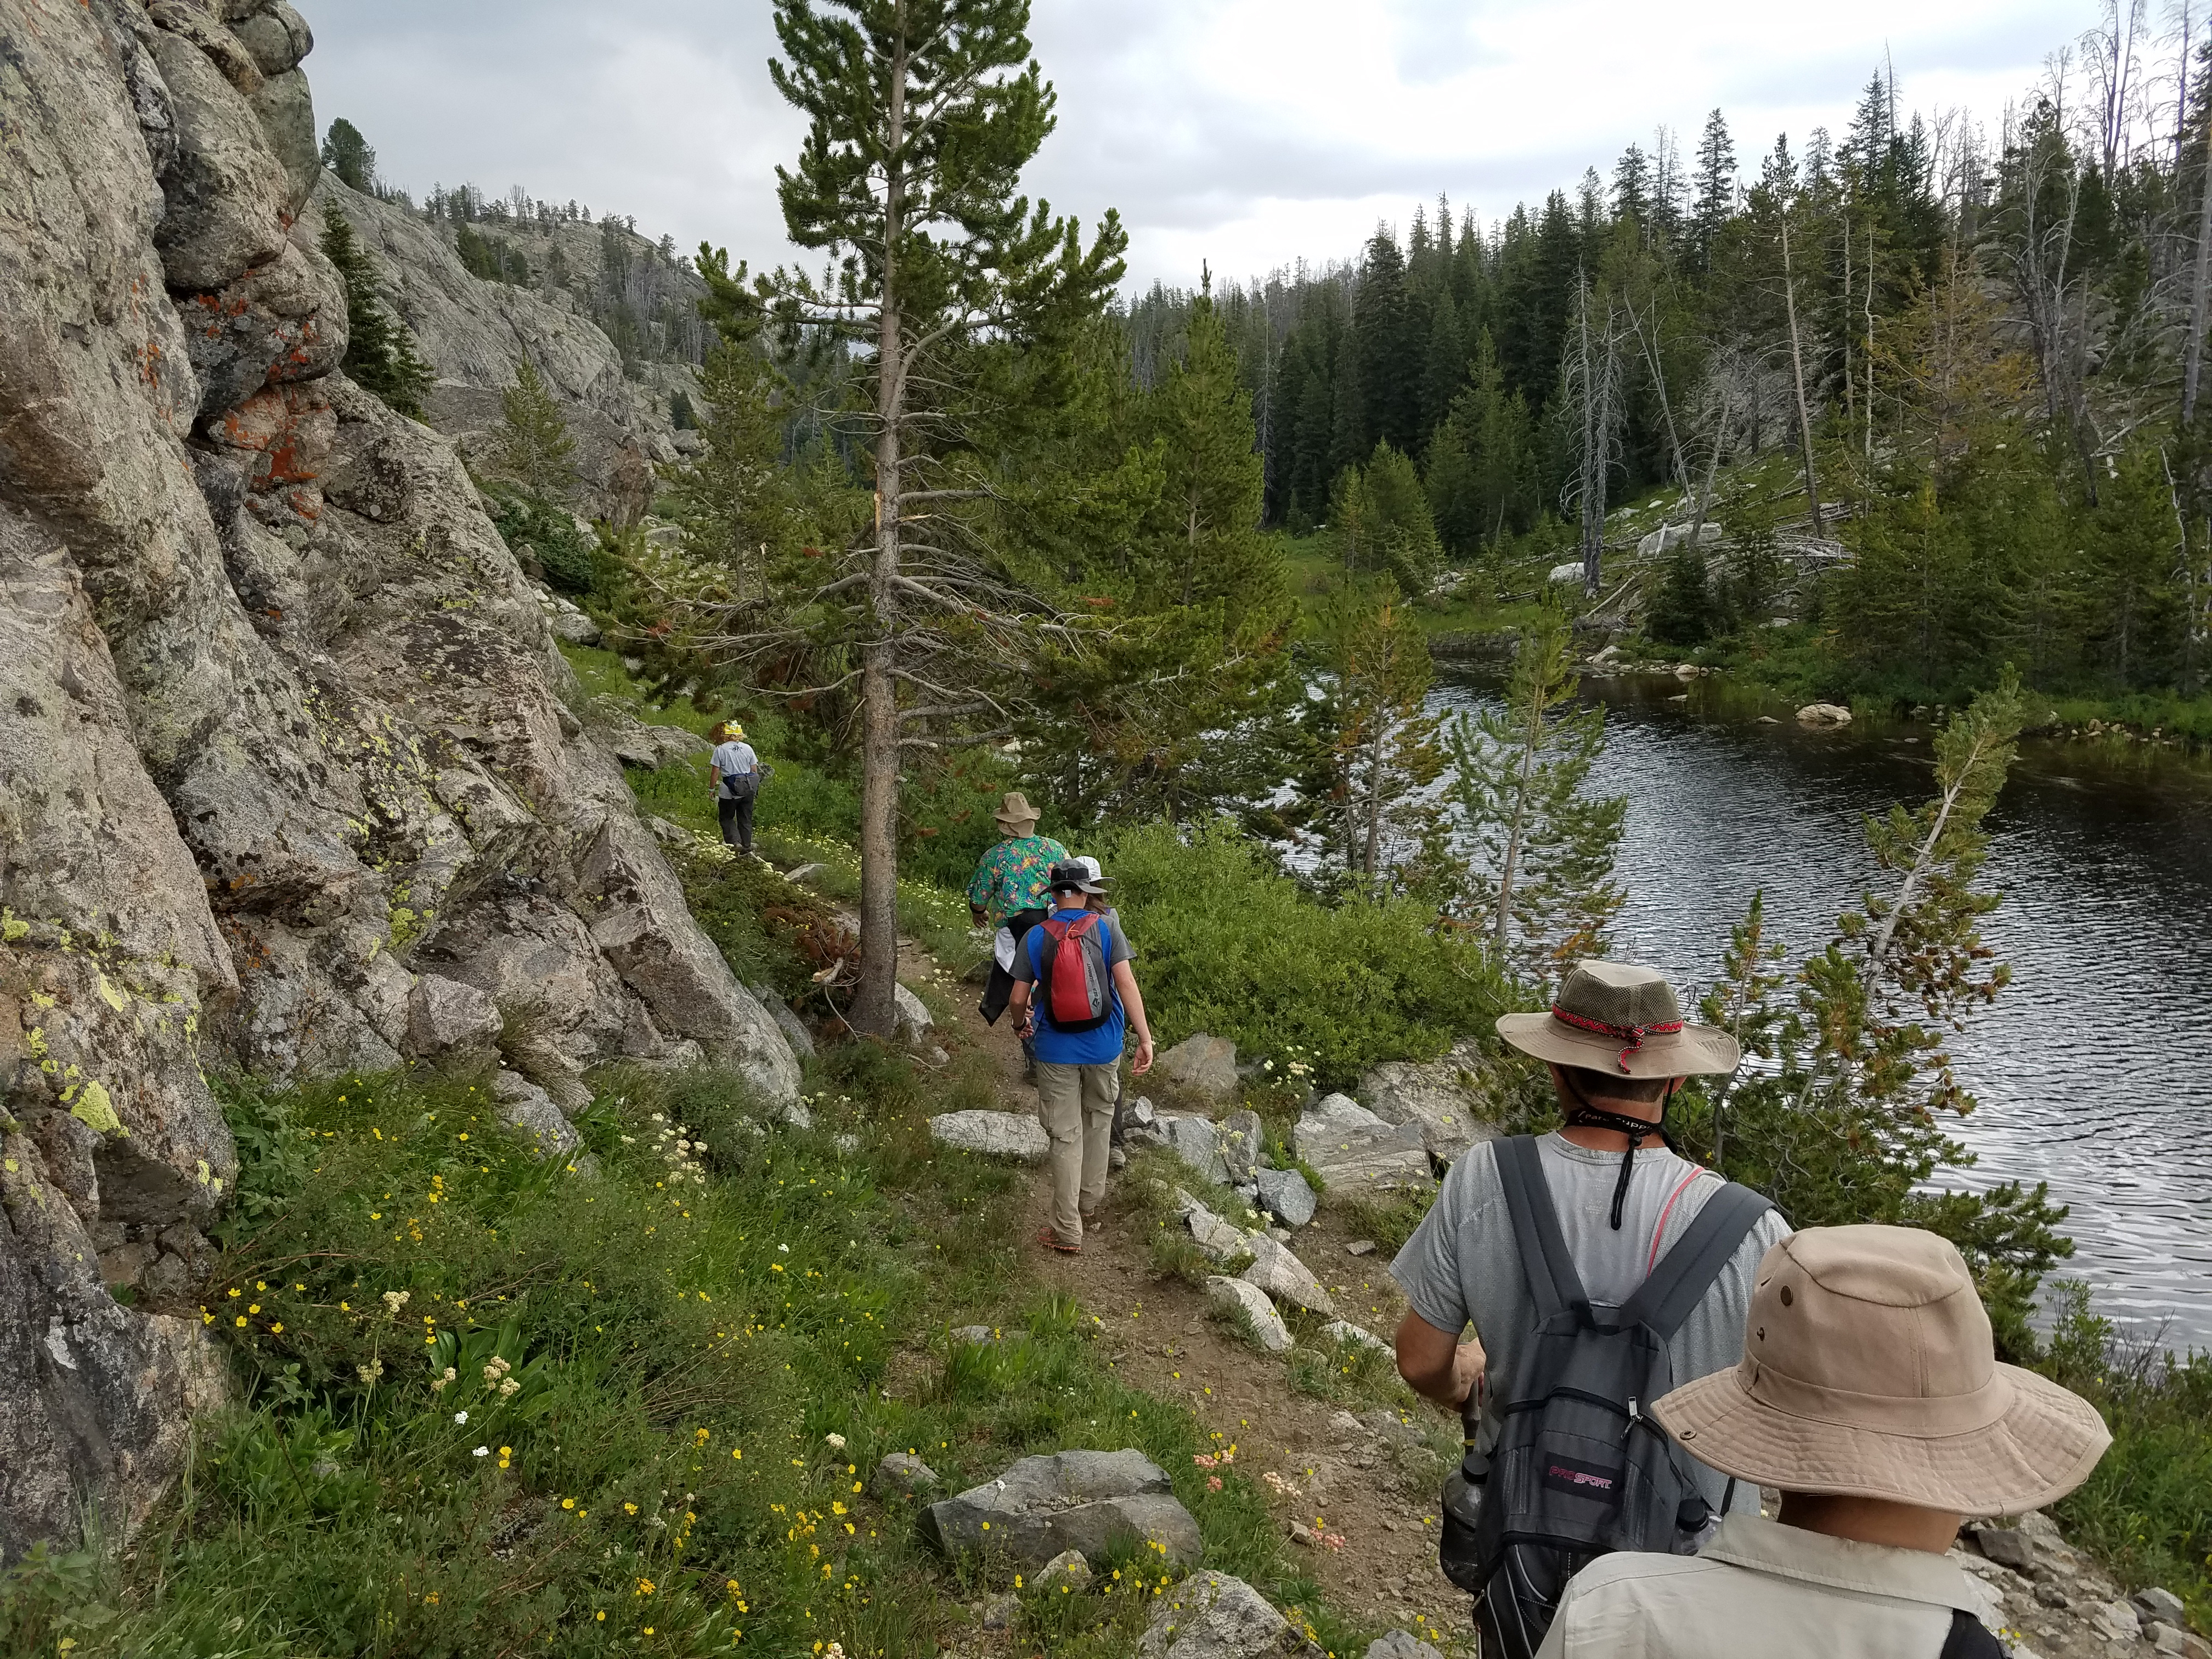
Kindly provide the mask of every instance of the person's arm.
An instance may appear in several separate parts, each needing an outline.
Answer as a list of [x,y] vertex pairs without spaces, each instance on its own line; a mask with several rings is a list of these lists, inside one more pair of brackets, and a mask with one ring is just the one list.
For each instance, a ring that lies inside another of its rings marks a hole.
[[1401,1321],[1395,1337],[1396,1364],[1401,1377],[1417,1392],[1451,1409],[1458,1410],[1483,1378],[1487,1358],[1479,1340],[1461,1343],[1457,1334],[1441,1331],[1410,1310]]
[[1132,1067],[1133,1075],[1140,1076],[1150,1071],[1154,1060],[1154,1046],[1143,1000],[1130,964],[1127,960],[1115,963],[1112,971],[1114,984],[1122,1000],[1131,1024],[1138,1034],[1139,1044]]

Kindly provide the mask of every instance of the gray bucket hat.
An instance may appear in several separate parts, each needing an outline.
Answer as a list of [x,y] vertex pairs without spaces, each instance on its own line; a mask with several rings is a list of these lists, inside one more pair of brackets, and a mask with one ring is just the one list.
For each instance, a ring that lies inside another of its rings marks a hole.
[[1510,1045],[1541,1060],[1628,1078],[1648,1079],[1734,1073],[1741,1060],[1741,1048],[1734,1038],[1717,1028],[1684,1021],[1676,994],[1662,975],[1648,968],[1587,958],[1570,969],[1549,1012],[1501,1015],[1496,1022],[1499,1036]]

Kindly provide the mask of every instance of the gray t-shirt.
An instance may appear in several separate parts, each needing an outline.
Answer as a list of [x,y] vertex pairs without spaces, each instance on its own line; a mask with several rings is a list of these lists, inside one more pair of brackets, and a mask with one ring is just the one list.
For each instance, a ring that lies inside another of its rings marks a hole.
[[[1478,1445],[1486,1451],[1499,1433],[1497,1398],[1511,1382],[1537,1316],[1521,1261],[1492,1143],[1477,1143],[1454,1164],[1432,1207],[1390,1267],[1414,1312],[1435,1328],[1456,1334],[1471,1322],[1486,1351],[1488,1364]],[[1555,1133],[1540,1138],[1540,1157],[1567,1246],[1594,1306],[1614,1309],[1625,1304],[1722,1184],[1722,1178],[1659,1147],[1638,1152],[1620,1231],[1611,1230],[1609,1215],[1623,1154],[1582,1148]],[[1792,1231],[1777,1211],[1762,1215],[1730,1261],[1668,1346],[1676,1386],[1739,1364],[1755,1272],[1766,1249]],[[1700,1486],[1717,1510],[1725,1490],[1726,1477],[1700,1465]],[[1757,1491],[1740,1484],[1733,1507],[1757,1510]]]

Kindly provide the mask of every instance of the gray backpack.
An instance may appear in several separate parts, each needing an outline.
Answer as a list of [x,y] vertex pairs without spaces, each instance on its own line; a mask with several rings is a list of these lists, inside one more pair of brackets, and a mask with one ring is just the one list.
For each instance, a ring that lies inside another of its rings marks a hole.
[[1498,1167],[1538,1320],[1503,1402],[1501,1432],[1486,1461],[1475,1452],[1470,1416],[1466,1461],[1444,1490],[1441,1565],[1455,1584],[1483,1597],[1484,1628],[1508,1659],[1530,1659],[1543,1639],[1569,1578],[1595,1556],[1624,1550],[1690,1554],[1705,1538],[1713,1517],[1687,1457],[1646,1413],[1650,1404],[1675,1386],[1667,1346],[1771,1203],[1760,1194],[1731,1182],[1711,1198],[1627,1304],[1602,1313],[1593,1309],[1566,1246],[1532,1136],[1496,1142]]

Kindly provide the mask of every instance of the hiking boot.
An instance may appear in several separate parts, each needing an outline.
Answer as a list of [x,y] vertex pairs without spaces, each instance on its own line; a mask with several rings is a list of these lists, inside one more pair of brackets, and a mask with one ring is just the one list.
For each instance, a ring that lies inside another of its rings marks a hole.
[[1047,1248],[1058,1253],[1067,1255],[1078,1255],[1081,1253],[1081,1245],[1064,1243],[1051,1228],[1048,1227],[1036,1235],[1038,1243]]

